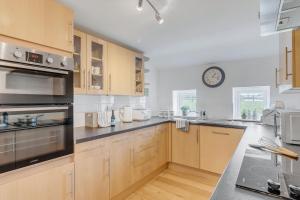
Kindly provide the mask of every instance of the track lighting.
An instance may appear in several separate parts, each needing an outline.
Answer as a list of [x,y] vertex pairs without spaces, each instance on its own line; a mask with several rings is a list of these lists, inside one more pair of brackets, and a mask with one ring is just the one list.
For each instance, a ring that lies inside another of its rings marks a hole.
[[[155,13],[155,18],[159,24],[165,23],[164,22],[164,20],[161,16],[159,12],[156,8],[151,2],[150,0],[145,0],[147,2],[151,7],[154,11]],[[137,8],[136,6],[137,10],[141,12],[143,9],[143,2],[144,0],[140,0],[138,2]]]
[[161,17],[159,13],[156,13],[155,16],[156,19],[159,24],[163,24],[164,23],[164,19]]
[[139,0],[138,4],[136,8],[140,13],[143,9],[143,0]]

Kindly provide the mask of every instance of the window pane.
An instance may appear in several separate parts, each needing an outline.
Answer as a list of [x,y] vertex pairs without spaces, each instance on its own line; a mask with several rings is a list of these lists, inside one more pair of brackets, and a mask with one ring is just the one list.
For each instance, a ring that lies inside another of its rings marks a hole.
[[233,118],[237,119],[252,120],[260,120],[261,116],[262,116],[262,112],[265,108],[269,107],[270,91],[270,87],[268,86],[264,86],[260,87],[249,87],[237,88],[233,88]]
[[196,109],[197,105],[196,91],[195,89],[193,90],[179,90],[173,91],[173,109],[175,113],[175,115],[182,115],[182,108],[185,107],[187,111],[186,114],[189,112],[198,110]]

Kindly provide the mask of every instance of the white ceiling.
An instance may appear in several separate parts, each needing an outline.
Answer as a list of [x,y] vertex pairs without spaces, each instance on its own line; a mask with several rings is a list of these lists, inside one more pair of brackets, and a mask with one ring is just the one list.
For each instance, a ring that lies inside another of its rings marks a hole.
[[136,9],[138,0],[60,0],[75,10],[75,23],[80,26],[145,52],[146,56],[150,57],[150,64],[158,68],[175,67],[185,67],[231,60],[246,59],[260,57],[271,56],[275,54],[277,49],[277,35],[265,37],[260,37],[260,29],[258,16],[259,8],[259,0],[152,0],[154,4],[158,7],[165,21],[161,26],[154,19],[154,14],[148,5],[144,9],[143,13],[139,13]]

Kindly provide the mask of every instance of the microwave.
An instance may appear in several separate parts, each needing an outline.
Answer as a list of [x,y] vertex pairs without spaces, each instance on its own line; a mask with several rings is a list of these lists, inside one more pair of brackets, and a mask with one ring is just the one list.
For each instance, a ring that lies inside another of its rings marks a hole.
[[300,145],[300,110],[283,110],[281,111],[280,112],[280,131],[281,133],[282,141],[289,144],[295,144]]

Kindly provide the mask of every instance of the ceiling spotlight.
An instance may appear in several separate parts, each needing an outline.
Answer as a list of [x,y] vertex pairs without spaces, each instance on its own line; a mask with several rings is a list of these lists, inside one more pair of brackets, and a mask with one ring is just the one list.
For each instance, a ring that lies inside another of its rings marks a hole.
[[139,0],[138,3],[137,7],[136,8],[139,12],[143,11],[143,0]]
[[[153,10],[155,14],[155,18],[159,24],[163,24],[164,23],[164,19],[161,16],[158,10],[152,3],[150,0],[144,0],[146,1],[150,6]],[[137,7],[136,7],[139,12],[140,10],[140,13],[143,9],[143,1],[145,1],[143,0],[139,0],[138,3]]]
[[159,24],[163,24],[164,23],[164,19],[161,17],[159,13],[156,13],[155,16],[156,19]]

